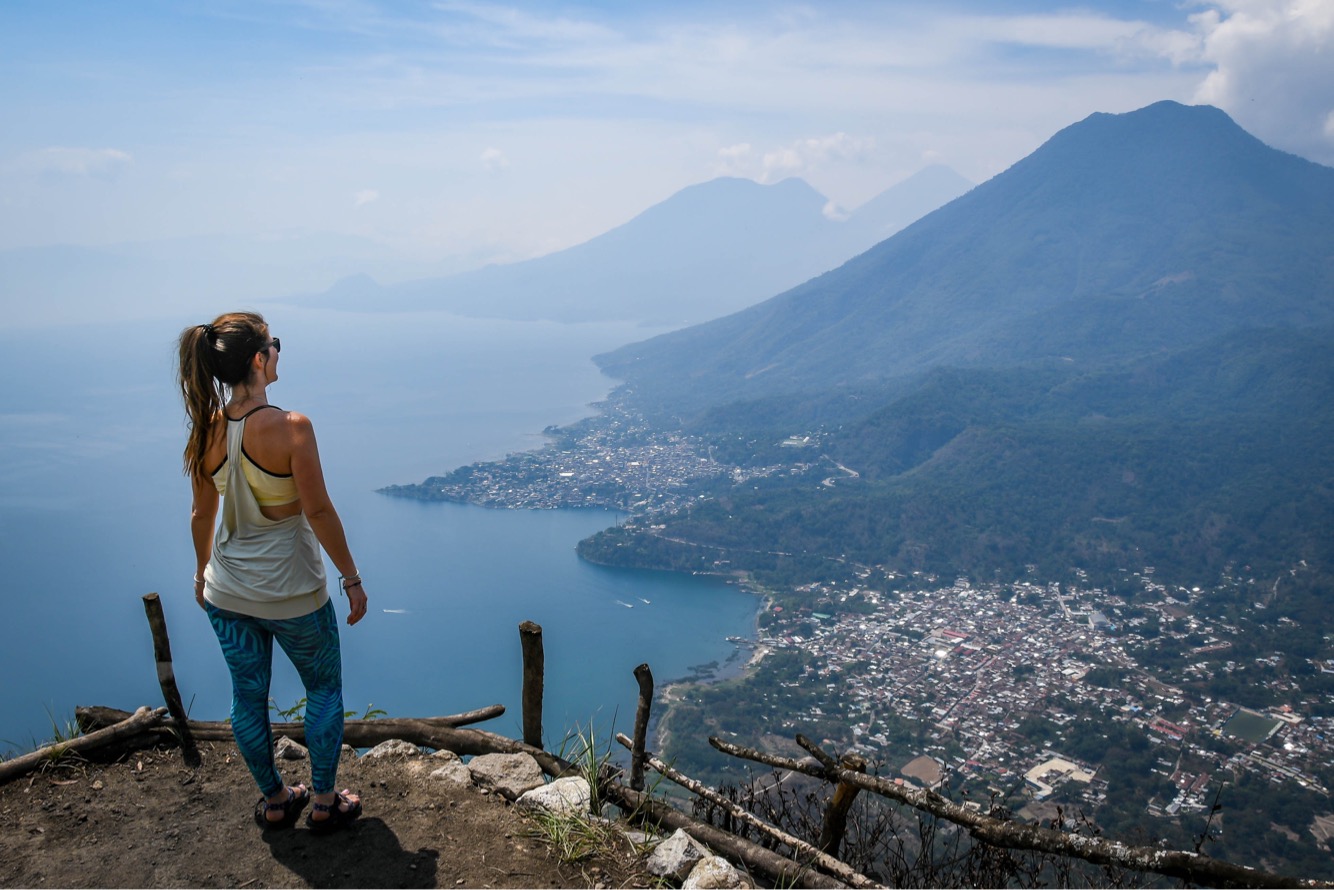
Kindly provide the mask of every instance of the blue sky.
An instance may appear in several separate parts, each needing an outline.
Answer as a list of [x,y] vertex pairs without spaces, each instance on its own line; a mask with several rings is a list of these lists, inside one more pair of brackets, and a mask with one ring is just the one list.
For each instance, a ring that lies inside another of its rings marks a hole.
[[945,163],[976,182],[1001,172],[1060,129],[1095,112],[1125,112],[1161,99],[1218,105],[1263,141],[1323,163],[1334,164],[1334,0],[1054,2],[582,3],[375,2],[371,0],[195,0],[191,2],[9,2],[0,15],[0,250],[55,244],[101,245],[200,236],[266,240],[321,232],[373,242],[414,270],[431,261],[523,258],[578,243],[626,220],[685,186],[725,174],[769,182],[800,175],[841,207],[852,208],[930,163]]

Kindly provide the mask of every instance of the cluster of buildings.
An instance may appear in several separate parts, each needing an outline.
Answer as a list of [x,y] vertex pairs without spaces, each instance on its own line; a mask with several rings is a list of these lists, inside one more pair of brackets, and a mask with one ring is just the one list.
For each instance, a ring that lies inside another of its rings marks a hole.
[[[772,724],[791,730],[810,717],[836,717],[848,726],[850,748],[882,762],[905,753],[891,748],[891,722],[913,721],[923,729],[901,780],[931,787],[948,782],[981,783],[1002,796],[1023,788],[1031,802],[1020,814],[1041,819],[1047,798],[1076,796],[1096,810],[1118,765],[1078,756],[1091,734],[1109,726],[1131,731],[1152,747],[1161,790],[1145,805],[1151,814],[1206,811],[1221,779],[1242,770],[1329,796],[1329,765],[1334,762],[1334,720],[1305,711],[1295,683],[1268,679],[1272,708],[1250,708],[1200,692],[1216,677],[1276,664],[1284,656],[1272,652],[1243,663],[1237,625],[1201,617],[1196,605],[1207,591],[1167,586],[1149,566],[1127,575],[1134,602],[1092,586],[1078,570],[1075,584],[939,582],[932,578],[899,576],[886,567],[863,567],[852,582],[812,584],[793,590],[795,606],[771,611],[756,653],[787,648],[805,653],[805,674],[794,682],[838,689],[842,714],[793,713],[775,698]],[[565,442],[496,462],[472,465],[414,486],[393,486],[387,494],[516,508],[613,507],[641,515],[676,511],[698,497],[701,484],[723,476],[734,484],[777,472],[792,472],[792,466],[744,469],[728,466],[692,438],[660,431],[619,404],[608,404],[600,418],[565,433]],[[800,454],[816,445],[808,438],[794,437],[780,444]],[[1171,651],[1173,668],[1146,663],[1153,651]],[[1250,607],[1259,614],[1269,602],[1259,593]],[[1315,664],[1313,669],[1334,674],[1332,660]],[[824,481],[835,486],[850,471]]]
[[655,431],[642,418],[611,406],[595,425],[586,425],[569,445],[553,444],[538,451],[511,454],[502,461],[471,464],[442,477],[432,477],[417,485],[398,485],[383,489],[387,494],[431,500],[445,500],[493,507],[544,509],[579,507],[608,507],[637,513],[678,508],[690,497],[689,491],[707,479],[734,472],[706,455],[689,437]]
[[[854,749],[877,761],[901,759],[906,752],[894,749],[886,717],[921,722],[920,749],[908,753],[932,757],[941,765],[940,781],[980,780],[1002,796],[1022,787],[1033,801],[1042,801],[1069,782],[1079,798],[1096,809],[1118,764],[1080,760],[1078,738],[1116,723],[1142,736],[1155,754],[1153,769],[1176,790],[1146,802],[1151,813],[1205,812],[1220,781],[1236,770],[1251,770],[1274,782],[1293,782],[1325,796],[1330,793],[1316,773],[1334,761],[1334,720],[1303,714],[1290,705],[1254,710],[1184,690],[1171,678],[1141,666],[1135,654],[1145,645],[1176,647],[1191,657],[1181,679],[1203,663],[1226,665],[1234,629],[1192,617],[1191,607],[1202,591],[1166,590],[1147,569],[1138,576],[1148,602],[1133,606],[1096,588],[1035,583],[930,585],[878,586],[811,584],[797,591],[809,606],[790,607],[770,619],[761,646],[771,649],[799,649],[810,656],[799,682],[841,689]],[[1162,629],[1149,641],[1129,625],[1153,619]],[[804,718],[824,715],[788,714],[782,717],[784,728],[797,728]]]

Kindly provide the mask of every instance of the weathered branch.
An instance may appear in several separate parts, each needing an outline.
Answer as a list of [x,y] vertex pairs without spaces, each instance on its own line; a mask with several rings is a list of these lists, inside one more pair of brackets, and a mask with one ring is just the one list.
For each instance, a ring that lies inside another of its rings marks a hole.
[[777,887],[842,888],[845,884],[810,867],[782,856],[755,843],[694,819],[667,805],[614,780],[604,780],[601,787],[607,798],[621,807],[632,821],[653,823],[671,830],[681,829],[696,840],[717,852],[744,864],[750,869],[769,877]]
[[153,641],[157,675],[166,705],[172,717],[186,766],[193,768],[201,765],[201,758],[188,725],[188,717],[175,679],[168,632],[164,613],[158,593],[148,593],[142,598]]
[[[1334,883],[1274,874],[1208,857],[1194,852],[1162,850],[1062,832],[1058,830],[1006,821],[970,810],[928,790],[898,786],[884,778],[865,775],[839,767],[815,766],[810,763],[769,754],[710,737],[709,742],[715,749],[730,755],[832,781],[854,785],[964,827],[975,837],[996,847],[1031,850],[1081,859],[1089,862],[1151,872],[1213,886],[1274,887],[1334,887]],[[828,756],[815,755],[823,762]]]
[[835,769],[839,767],[838,762],[831,756],[816,745],[808,738],[802,734],[798,733],[795,736],[796,743],[810,754],[824,766],[829,769]]
[[36,768],[45,762],[55,760],[67,754],[85,752],[141,734],[147,729],[159,724],[167,713],[167,708],[151,709],[145,706],[138,709],[123,720],[94,732],[43,747],[32,752],[0,763],[0,783],[7,782]]
[[[491,719],[503,715],[505,707],[498,704],[455,715],[424,718],[385,718],[370,720],[345,720],[344,740],[355,747],[366,747],[391,738],[408,738],[403,733],[409,734],[440,726],[459,727]],[[124,720],[129,714],[122,710],[96,706],[76,708],[76,720],[84,731],[98,729]],[[195,737],[205,741],[229,741],[233,738],[231,724],[221,721],[189,721],[188,725]],[[304,723],[272,723],[274,736],[285,736],[299,742],[304,741]],[[165,735],[170,731],[165,725],[160,731]]]
[[[811,862],[853,887],[860,888],[874,888],[882,886],[856,871],[851,866],[768,823],[706,785],[681,773],[646,751],[645,760],[656,772],[729,812],[732,816],[792,849],[804,861]],[[631,747],[633,742],[621,733],[617,733],[616,738],[623,746]]]
[[646,745],[647,727],[649,722],[654,686],[652,673],[647,663],[642,663],[633,670],[639,689],[639,694],[634,727],[634,734],[631,746],[631,773],[630,786],[637,791],[642,791],[644,786],[644,764],[646,756]]
[[[548,775],[560,776],[576,769],[572,764],[557,756],[519,741],[481,730],[461,728],[450,724],[454,721],[476,721],[503,713],[503,706],[495,705],[488,708],[453,716],[416,719],[347,720],[345,724],[344,741],[355,747],[366,747],[393,739],[400,739],[425,747],[452,751],[463,756],[492,753],[526,753],[531,755]],[[230,725],[225,723],[191,721],[192,732],[203,741],[233,741]],[[75,712],[81,726],[86,728],[123,713],[113,709],[80,707]],[[299,742],[304,742],[304,725],[299,723],[273,724],[274,735],[283,735]],[[169,728],[162,726],[158,741],[166,741],[171,738]]]
[[[839,782],[827,807],[823,818],[821,832],[817,844],[820,850],[834,857],[838,857],[846,830],[848,812],[860,789],[859,787],[845,782]],[[862,773],[866,772],[866,764],[863,758],[854,754],[845,754],[839,765],[844,769]]]
[[544,689],[544,650],[541,626],[531,621],[524,621],[519,625],[522,659],[522,721],[524,742],[540,749],[543,743],[542,720]]

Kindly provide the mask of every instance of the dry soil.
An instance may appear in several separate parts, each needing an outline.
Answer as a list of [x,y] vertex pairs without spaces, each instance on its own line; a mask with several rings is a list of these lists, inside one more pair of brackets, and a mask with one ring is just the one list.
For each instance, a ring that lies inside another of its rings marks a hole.
[[[316,836],[301,824],[291,830],[262,830],[253,822],[253,809],[259,795],[234,745],[203,745],[203,766],[186,769],[177,750],[136,751],[111,764],[66,761],[0,786],[0,887],[409,887],[416,888],[645,886],[646,880],[628,843],[577,863],[563,863],[535,830],[533,822],[500,797],[471,787],[447,790],[427,783],[401,759],[372,761],[345,756],[338,783],[362,794],[364,815],[344,831]],[[298,761],[283,768],[288,783],[309,782],[307,763]]]

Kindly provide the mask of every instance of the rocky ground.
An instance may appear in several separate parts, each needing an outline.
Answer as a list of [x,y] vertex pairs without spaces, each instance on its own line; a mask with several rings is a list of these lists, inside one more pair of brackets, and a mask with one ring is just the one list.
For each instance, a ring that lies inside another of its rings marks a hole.
[[[345,831],[317,836],[300,824],[292,830],[262,831],[251,817],[258,793],[234,745],[204,745],[202,767],[186,769],[177,750],[144,750],[107,765],[68,760],[0,786],[0,887],[412,887],[416,888],[503,887],[613,887],[653,885],[639,854],[625,838],[578,862],[566,863],[536,829],[536,823],[500,796],[471,786],[447,786],[425,779],[426,771],[402,758],[372,760],[348,755],[339,771],[339,784],[361,793],[365,815]],[[295,762],[283,768],[288,782],[309,782],[308,763]]]

